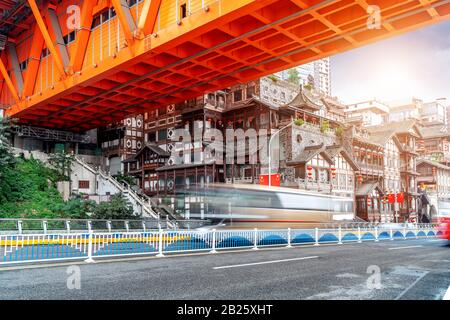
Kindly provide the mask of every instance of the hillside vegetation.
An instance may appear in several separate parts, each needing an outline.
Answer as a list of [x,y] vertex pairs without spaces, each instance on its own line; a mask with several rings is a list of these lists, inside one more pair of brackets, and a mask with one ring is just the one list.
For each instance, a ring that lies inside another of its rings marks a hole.
[[[64,201],[57,189],[57,182],[69,180],[67,173],[50,168],[40,161],[35,159],[25,159],[21,157],[15,157],[12,153],[8,141],[8,130],[11,124],[6,119],[0,119],[0,218],[59,218],[82,219],[88,218],[99,219],[129,219],[136,218],[130,205],[120,194],[111,197],[111,201],[98,204],[92,201],[76,198]],[[53,154],[52,158],[59,158]]]

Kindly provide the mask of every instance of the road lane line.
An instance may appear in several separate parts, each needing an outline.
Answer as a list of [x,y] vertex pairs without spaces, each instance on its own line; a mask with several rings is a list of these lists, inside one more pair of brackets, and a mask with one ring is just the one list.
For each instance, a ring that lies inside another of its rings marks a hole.
[[443,298],[443,300],[450,300],[450,285],[446,292]]
[[437,242],[446,241],[446,239],[435,239],[431,240],[428,241],[432,242]]
[[303,260],[314,259],[319,257],[317,256],[310,256],[308,257],[293,258],[289,259],[275,260],[259,262],[242,264],[213,267],[214,270],[221,269],[230,268],[241,267],[259,265],[276,263],[294,261]]
[[415,245],[417,246],[413,246],[397,247],[392,247],[388,249],[390,250],[397,250],[406,249],[415,248],[424,247],[421,245]]
[[409,286],[395,298],[395,300],[399,300],[401,298],[412,288],[423,278],[430,272],[426,271]]

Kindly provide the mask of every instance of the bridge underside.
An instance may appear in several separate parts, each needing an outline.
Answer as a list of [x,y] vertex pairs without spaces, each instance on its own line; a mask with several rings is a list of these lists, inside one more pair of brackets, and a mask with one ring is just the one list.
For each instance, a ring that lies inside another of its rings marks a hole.
[[[7,115],[18,118],[21,123],[38,126],[76,131],[83,131],[122,119],[128,115],[195,97],[207,92],[250,80],[323,57],[328,56],[441,21],[450,18],[450,1],[408,0],[404,1],[390,0],[368,1],[362,0],[319,1],[313,0],[234,0],[210,1],[208,7],[192,13],[176,24],[160,30],[154,29],[152,33],[126,40],[127,45],[112,54],[92,63],[86,61],[87,53],[83,58],[81,71],[54,76],[55,80],[48,88],[40,89],[37,76],[32,95],[25,96],[18,90],[18,98],[7,111]],[[378,5],[381,10],[381,26],[370,30],[367,25],[369,5]],[[2,91],[9,90],[4,84]]]

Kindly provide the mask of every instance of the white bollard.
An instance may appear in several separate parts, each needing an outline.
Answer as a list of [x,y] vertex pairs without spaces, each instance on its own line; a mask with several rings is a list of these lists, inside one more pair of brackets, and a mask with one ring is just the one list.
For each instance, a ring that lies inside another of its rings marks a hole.
[[47,225],[48,227],[48,225],[47,221],[44,221],[42,222],[43,226],[43,230],[44,234],[47,234],[48,229]]
[[257,246],[257,239],[258,231],[256,227],[254,230],[254,247],[251,249],[256,250],[260,249]]
[[163,230],[161,229],[159,229],[159,246],[158,251],[159,253],[155,256],[158,257],[164,257],[163,250]]
[[359,225],[358,228],[358,243],[362,243],[361,229]]
[[316,226],[315,231],[315,243],[314,245],[318,246],[319,244],[319,230]]
[[342,229],[340,225],[338,228],[338,244],[342,244]]
[[391,226],[390,229],[390,239],[391,241],[394,240],[393,235],[393,230]]
[[287,243],[287,248],[292,248],[291,241],[291,228],[288,228],[287,233],[287,239],[288,245]]
[[70,225],[70,220],[66,220],[66,227],[67,233],[70,233],[71,230]]
[[210,253],[215,254],[213,253],[217,253],[216,246],[216,229],[213,229],[212,232],[212,248],[210,252]]
[[21,234],[22,234],[23,230],[22,226],[22,222],[23,221],[19,220],[17,222],[18,229],[18,233]]
[[379,240],[378,231],[378,227],[375,227],[375,242],[378,242]]
[[112,231],[111,222],[112,221],[107,221],[106,224],[107,224],[107,228],[109,233]]
[[93,263],[95,262],[92,257],[92,246],[93,236],[92,229],[89,233],[88,248],[88,258],[84,261],[87,263]]

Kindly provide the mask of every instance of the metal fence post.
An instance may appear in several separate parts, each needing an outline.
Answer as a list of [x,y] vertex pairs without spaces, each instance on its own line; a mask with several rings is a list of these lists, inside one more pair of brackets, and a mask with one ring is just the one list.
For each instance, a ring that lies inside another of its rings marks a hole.
[[48,227],[47,229],[48,224],[47,221],[44,220],[42,223],[43,225],[43,230],[44,234],[47,234]]
[[108,221],[106,222],[107,226],[108,232],[111,232],[112,231],[111,222],[112,221]]
[[211,253],[217,253],[216,246],[216,229],[213,229],[212,232],[212,248],[210,252]]
[[287,248],[291,248],[292,247],[291,242],[291,228],[288,228],[287,233]]
[[159,229],[159,231],[158,254],[157,253],[156,257],[164,257],[163,250],[163,230],[161,229]]
[[127,220],[123,223],[125,224],[125,228],[127,233],[129,232],[129,221]]
[[87,221],[88,231],[90,234],[92,231],[92,222],[93,221],[89,220]]
[[362,243],[361,229],[359,225],[358,228],[358,243]]
[[142,224],[143,232],[146,232],[146,226],[145,221],[142,221]]
[[342,244],[342,229],[340,225],[338,228],[338,244]]
[[22,226],[22,221],[20,220],[17,221],[18,233],[21,234],[22,234],[23,231]]
[[378,242],[379,240],[378,232],[378,228],[376,225],[374,229],[375,229],[375,242]]
[[253,250],[258,250],[259,248],[257,246],[257,239],[258,231],[256,227],[254,230],[254,243]]
[[93,235],[92,230],[89,231],[88,244],[88,258],[84,261],[87,263],[93,263],[95,262],[92,257],[92,245]]
[[316,226],[315,231],[315,244],[313,245],[319,245],[319,230]]
[[67,233],[70,233],[71,230],[70,225],[70,220],[66,220],[66,227]]

